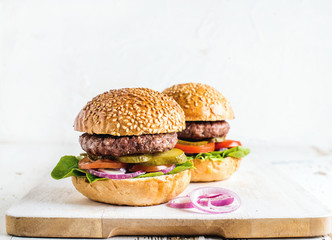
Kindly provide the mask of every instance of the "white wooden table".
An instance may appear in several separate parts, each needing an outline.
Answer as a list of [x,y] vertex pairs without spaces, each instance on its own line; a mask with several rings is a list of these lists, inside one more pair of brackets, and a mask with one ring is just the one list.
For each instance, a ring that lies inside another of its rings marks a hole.
[[[60,156],[67,154],[76,154],[81,152],[79,145],[65,145],[35,144],[6,144],[2,143],[0,146],[0,167],[2,170],[2,180],[0,184],[0,239],[8,240],[22,239],[18,237],[7,236],[5,229],[5,221],[4,216],[7,209],[25,195],[32,188],[43,181],[57,162]],[[301,146],[280,146],[256,143],[250,146],[253,155],[261,160],[270,162],[280,170],[287,174],[297,182],[320,199],[321,203],[327,205],[332,211],[332,150],[326,150],[315,147]],[[157,239],[157,237],[113,237],[121,240],[132,239],[140,239],[148,240]],[[193,239],[221,239],[219,238],[208,238],[201,236]],[[313,239],[332,239],[328,235]],[[164,237],[158,237],[159,239],[171,239]]]

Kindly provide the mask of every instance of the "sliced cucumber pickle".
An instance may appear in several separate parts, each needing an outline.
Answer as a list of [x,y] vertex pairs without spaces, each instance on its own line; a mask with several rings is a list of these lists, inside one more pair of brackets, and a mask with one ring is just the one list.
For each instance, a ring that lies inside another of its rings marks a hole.
[[149,161],[151,157],[148,155],[152,155],[150,154],[143,154],[141,155],[128,155],[117,157],[115,159],[120,162],[125,163],[135,163],[133,164],[147,162]]
[[147,162],[140,164],[143,165],[149,166],[152,165],[163,165],[180,164],[185,163],[187,160],[187,158],[183,151],[179,149],[174,148],[174,149],[160,153],[151,154],[152,156],[151,160]]
[[211,142],[215,142],[213,143],[220,142],[224,142],[225,138],[226,137],[214,137],[216,138],[212,138],[208,141]]
[[87,157],[92,160],[95,160],[102,159],[102,156],[98,156],[91,154],[85,153],[81,153],[80,156],[83,157]]
[[124,163],[134,163],[148,166],[153,165],[162,165],[179,164],[183,163],[187,161],[187,159],[185,155],[182,150],[174,148],[174,149],[160,153],[156,153],[139,155],[132,155],[117,157],[116,160],[117,160]]
[[200,141],[196,142],[186,141],[178,139],[178,144],[186,145],[199,146],[205,145],[208,144],[208,141]]

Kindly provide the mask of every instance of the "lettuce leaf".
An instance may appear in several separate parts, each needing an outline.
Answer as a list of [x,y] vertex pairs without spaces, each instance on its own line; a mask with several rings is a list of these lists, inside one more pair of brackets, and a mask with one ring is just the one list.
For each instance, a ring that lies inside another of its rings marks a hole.
[[[80,156],[77,157],[73,156],[67,155],[62,157],[54,169],[52,170],[51,175],[53,178],[57,180],[73,176],[84,177],[88,179],[90,183],[101,180],[107,180],[107,178],[103,178],[90,174],[83,170],[78,168],[78,162],[83,158]],[[177,164],[176,167],[170,172],[166,174],[174,174],[188,169],[193,168],[193,164],[189,161],[186,162],[182,164]],[[162,172],[155,172],[151,173],[147,173],[136,177],[134,178],[139,178],[154,177],[164,175]]]
[[176,166],[173,170],[168,173],[169,174],[175,174],[183,171],[186,170],[194,168],[194,167],[193,163],[189,160],[188,161],[182,164],[176,164]]
[[162,172],[150,172],[152,173],[148,173],[137,176],[134,178],[141,178],[154,177],[164,175],[164,173]]
[[78,162],[83,158],[80,156],[77,157],[73,156],[67,155],[62,157],[54,169],[52,170],[51,175],[53,178],[57,180],[73,176],[84,177],[88,179],[90,183],[92,183],[99,180],[106,180],[106,178],[101,178],[93,175],[83,170],[78,168]]
[[104,180],[108,180],[108,178],[102,178],[89,173],[88,174],[87,172],[85,177],[89,180],[90,183],[96,182],[94,181]]
[[69,156],[67,155],[62,157],[58,163],[51,173],[51,176],[55,179],[59,180],[60,179],[69,177],[74,176],[83,176],[85,175],[83,171],[78,168],[78,164],[79,160],[78,158],[74,156]]
[[188,161],[189,160],[198,159],[204,160],[223,161],[226,157],[241,158],[242,158],[250,153],[250,149],[241,146],[237,146],[237,147],[232,148],[224,150],[225,151],[216,151],[205,153],[200,153],[195,155],[189,156],[187,156]]

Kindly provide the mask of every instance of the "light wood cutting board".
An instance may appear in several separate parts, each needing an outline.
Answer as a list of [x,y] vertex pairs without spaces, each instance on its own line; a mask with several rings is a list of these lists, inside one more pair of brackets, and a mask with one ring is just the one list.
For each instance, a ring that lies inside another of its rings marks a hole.
[[230,189],[238,193],[242,201],[241,207],[233,213],[221,214],[211,214],[201,213],[190,210],[184,210],[169,208],[166,204],[148,207],[130,207],[109,205],[90,201],[75,190],[71,183],[70,179],[56,181],[50,178],[34,189],[17,204],[8,210],[6,216],[6,225],[8,233],[16,236],[86,238],[105,238],[118,235],[216,235],[228,238],[265,238],[288,237],[307,237],[325,235],[332,231],[332,218],[328,208],[319,203],[317,199],[297,184],[268,164],[246,157],[239,171],[231,178],[225,181],[210,183],[199,183],[191,184],[182,195],[186,194],[193,189],[204,186],[218,186]]

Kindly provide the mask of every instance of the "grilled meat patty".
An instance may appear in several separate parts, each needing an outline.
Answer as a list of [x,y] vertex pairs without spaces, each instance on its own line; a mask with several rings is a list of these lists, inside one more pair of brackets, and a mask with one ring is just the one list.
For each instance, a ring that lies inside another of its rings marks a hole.
[[218,137],[222,137],[226,136],[230,128],[229,124],[225,121],[186,121],[186,129],[183,131],[178,133],[178,138],[183,139],[189,139],[198,140],[211,138]]
[[177,142],[177,133],[157,134],[134,136],[129,136],[117,137],[109,135],[105,135],[91,134],[85,133],[79,137],[79,141],[83,150],[90,154],[98,156],[112,156],[116,157],[125,155],[140,154],[152,153],[157,152],[161,152],[172,149]]

